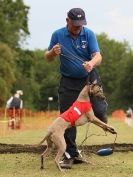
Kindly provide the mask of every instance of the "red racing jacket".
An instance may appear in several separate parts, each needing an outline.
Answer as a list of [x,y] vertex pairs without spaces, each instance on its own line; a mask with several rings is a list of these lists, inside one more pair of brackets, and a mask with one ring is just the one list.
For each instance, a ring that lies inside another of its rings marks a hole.
[[71,123],[71,126],[75,126],[75,123],[77,119],[92,108],[91,103],[88,101],[83,102],[77,101],[76,100],[73,104],[68,110],[61,114],[60,115],[59,117],[63,118],[64,120]]

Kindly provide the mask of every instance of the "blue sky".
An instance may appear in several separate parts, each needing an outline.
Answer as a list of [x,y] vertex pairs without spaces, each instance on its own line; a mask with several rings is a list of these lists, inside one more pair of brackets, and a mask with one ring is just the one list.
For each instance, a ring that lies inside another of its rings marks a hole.
[[87,22],[87,27],[93,30],[96,34],[100,34],[102,32],[106,33],[110,39],[114,39],[118,41],[122,41],[127,40],[129,44],[133,49],[133,0],[92,0],[91,2],[88,0],[66,0],[68,1],[59,0],[53,1],[55,0],[24,0],[25,4],[30,7],[29,16],[29,30],[31,34],[27,40],[27,44],[25,44],[25,48],[32,49],[44,49],[48,47],[51,35],[53,31],[62,27],[66,25],[66,20],[65,22],[67,12],[72,8],[79,7],[85,10]]

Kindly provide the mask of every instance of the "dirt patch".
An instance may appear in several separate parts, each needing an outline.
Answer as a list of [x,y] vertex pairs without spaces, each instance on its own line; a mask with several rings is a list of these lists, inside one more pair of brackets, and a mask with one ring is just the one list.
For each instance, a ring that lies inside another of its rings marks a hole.
[[85,148],[85,152],[87,152],[94,153],[100,149],[105,148],[112,148],[114,152],[124,152],[133,151],[133,144],[128,144],[122,143],[124,144],[117,144],[117,142],[114,146],[114,144],[110,144],[98,145],[87,146],[83,146],[84,150]]
[[[1,144],[0,142],[0,154],[7,153],[39,153],[39,154],[43,152],[45,150],[46,146],[47,145],[43,145],[36,147],[31,146],[33,145],[29,145],[13,144]],[[124,152],[133,151],[133,144],[118,144],[116,143],[115,145],[113,144],[96,145],[89,146],[85,145],[87,146],[81,146],[78,148],[84,149],[84,150],[86,154],[90,153],[94,153],[98,150],[102,148],[105,148],[110,147],[114,149],[114,152]]]
[[0,151],[1,155],[3,153],[39,153],[44,152],[42,151],[46,148],[45,144],[44,146],[33,147],[32,145],[28,145],[14,144],[0,144]]

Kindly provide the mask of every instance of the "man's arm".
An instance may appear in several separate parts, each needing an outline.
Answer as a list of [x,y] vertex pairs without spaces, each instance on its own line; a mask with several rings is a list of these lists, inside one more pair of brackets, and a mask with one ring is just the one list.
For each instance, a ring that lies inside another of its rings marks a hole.
[[51,50],[47,50],[44,55],[45,57],[48,61],[52,61],[54,58],[55,57],[58,55],[60,55],[61,51],[61,46],[58,44],[56,44],[56,46],[55,44]]
[[102,56],[101,56],[100,52],[97,52],[92,54],[92,59],[89,61],[84,62],[83,65],[86,71],[90,72],[94,67],[100,65],[102,60]]
[[102,57],[100,53],[101,52],[97,52],[92,54],[92,58],[90,62],[92,63],[93,67],[100,65],[102,61]]
[[24,108],[23,107],[23,101],[21,99],[20,105],[20,109]]
[[7,102],[6,104],[6,108],[10,108],[10,105],[13,99],[13,95]]

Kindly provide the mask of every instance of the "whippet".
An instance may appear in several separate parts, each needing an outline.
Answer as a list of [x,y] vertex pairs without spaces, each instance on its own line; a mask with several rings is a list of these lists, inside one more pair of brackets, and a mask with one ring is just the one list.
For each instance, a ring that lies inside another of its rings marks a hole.
[[49,128],[44,138],[38,145],[40,145],[45,141],[47,141],[47,147],[45,151],[41,154],[41,169],[43,169],[43,158],[50,152],[53,143],[56,145],[58,152],[55,158],[55,162],[60,171],[62,171],[62,169],[60,166],[59,162],[60,162],[62,157],[65,152],[66,148],[66,143],[64,138],[64,134],[66,129],[71,127],[72,126],[80,126],[85,124],[88,122],[89,122],[93,123],[102,128],[106,131],[108,131],[113,134],[116,134],[114,128],[99,120],[94,114],[90,101],[89,95],[92,95],[100,98],[101,99],[105,99],[102,88],[95,83],[93,83],[85,86],[80,93],[77,99],[69,109],[62,114],[57,117]]

